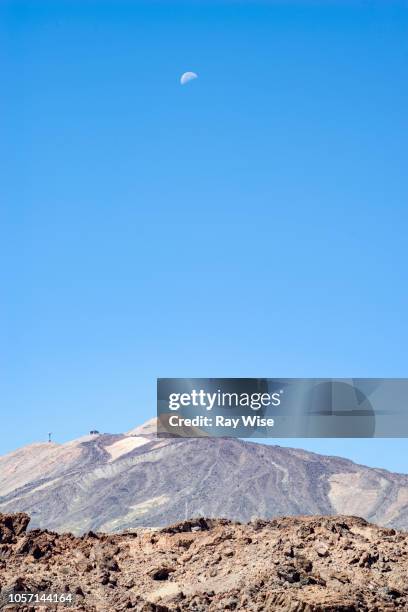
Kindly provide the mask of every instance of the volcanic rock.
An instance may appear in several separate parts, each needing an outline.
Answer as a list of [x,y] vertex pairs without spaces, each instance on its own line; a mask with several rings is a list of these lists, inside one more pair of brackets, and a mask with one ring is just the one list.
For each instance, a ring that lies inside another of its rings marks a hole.
[[[360,518],[344,516],[285,517],[267,521],[243,524],[226,520],[200,518],[156,530],[142,529],[136,532],[111,535],[100,533],[78,537],[39,530],[27,531],[28,515],[0,515],[0,532],[2,536],[0,547],[0,602],[12,591],[68,593],[75,597],[74,607],[55,605],[47,610],[76,610],[86,612],[119,612],[131,609],[140,612],[213,612],[227,610],[254,612],[267,611],[290,612],[379,612],[408,610],[408,534],[376,526]],[[2,609],[27,612],[30,608],[19,605]],[[205,525],[205,529],[193,530],[196,525]],[[383,563],[389,567],[384,573]],[[331,554],[320,554],[327,549]],[[38,550],[45,554],[33,554]]]

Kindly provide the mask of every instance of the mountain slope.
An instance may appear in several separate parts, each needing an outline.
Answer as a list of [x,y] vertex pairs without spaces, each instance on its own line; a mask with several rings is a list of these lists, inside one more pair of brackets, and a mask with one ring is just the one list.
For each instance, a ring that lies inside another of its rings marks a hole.
[[301,450],[251,443],[236,439],[159,439],[153,434],[152,424],[147,424],[126,434],[88,436],[67,444],[31,445],[0,458],[0,512],[26,512],[32,516],[32,526],[79,533],[89,530],[115,531],[145,526],[160,526],[194,516],[224,517],[245,522],[255,516],[266,518],[285,515],[336,514],[355,514],[384,526],[408,529],[408,476],[362,466],[341,458],[323,456]]

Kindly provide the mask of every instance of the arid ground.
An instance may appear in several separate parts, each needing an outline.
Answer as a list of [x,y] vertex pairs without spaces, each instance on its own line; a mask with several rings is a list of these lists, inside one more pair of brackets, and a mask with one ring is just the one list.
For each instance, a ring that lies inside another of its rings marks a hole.
[[[116,534],[89,533],[81,537],[36,529],[29,532],[29,517],[23,513],[0,515],[0,585],[3,602],[9,592],[72,593],[76,600],[71,609],[59,604],[51,609],[107,612],[133,610],[143,612],[244,610],[250,612],[270,610],[297,612],[335,612],[408,610],[408,533],[376,526],[356,517],[332,516],[289,517],[270,520],[255,519],[245,525],[221,519],[198,519],[185,521],[169,527]],[[3,608],[27,612],[45,609],[28,605]]]

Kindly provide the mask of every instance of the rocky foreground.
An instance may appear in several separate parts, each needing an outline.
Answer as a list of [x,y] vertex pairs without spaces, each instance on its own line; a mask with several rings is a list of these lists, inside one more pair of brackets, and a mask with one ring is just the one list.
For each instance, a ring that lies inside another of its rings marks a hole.
[[[59,592],[75,594],[75,603],[66,610],[109,611],[135,610],[143,612],[243,610],[247,611],[334,612],[408,610],[408,533],[378,527],[359,518],[343,516],[329,517],[321,516],[281,518],[272,520],[255,520],[246,525],[223,520],[203,519],[190,520],[159,530],[143,530],[115,535],[89,533],[81,537],[42,530],[27,531],[29,516],[23,513],[15,514],[0,514],[0,595],[4,598],[8,592]],[[48,609],[27,605],[2,608],[25,611]],[[50,609],[65,610],[65,605],[57,604]]]

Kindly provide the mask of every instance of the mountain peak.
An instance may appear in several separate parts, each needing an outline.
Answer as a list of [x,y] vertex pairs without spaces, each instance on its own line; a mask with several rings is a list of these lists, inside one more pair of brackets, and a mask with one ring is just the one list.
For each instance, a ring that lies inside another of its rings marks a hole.
[[127,432],[126,431],[126,435],[155,435],[157,432],[157,417],[154,417],[143,424],[132,429]]

